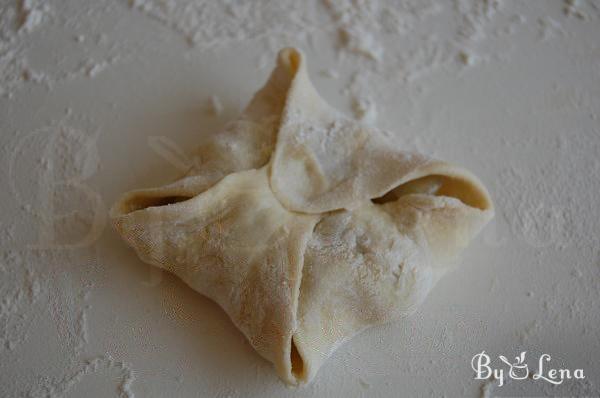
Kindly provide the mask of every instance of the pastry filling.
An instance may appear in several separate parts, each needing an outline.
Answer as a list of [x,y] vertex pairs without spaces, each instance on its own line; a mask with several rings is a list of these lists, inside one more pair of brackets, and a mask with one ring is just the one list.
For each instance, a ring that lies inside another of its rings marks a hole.
[[415,194],[421,194],[452,197],[458,199],[465,204],[482,210],[489,208],[490,204],[483,194],[475,188],[469,182],[462,179],[447,176],[437,175],[430,175],[409,181],[393,189],[380,197],[372,199],[372,203],[381,204],[395,201],[404,195]]
[[154,197],[150,196],[140,196],[142,195],[131,198],[123,205],[126,214],[134,211],[141,210],[151,207],[156,207],[168,205],[177,203],[185,201],[190,199],[192,197],[184,196],[158,196]]
[[292,338],[291,347],[291,352],[290,356],[291,362],[291,370],[293,375],[297,378],[301,378],[303,374],[304,370],[304,362]]

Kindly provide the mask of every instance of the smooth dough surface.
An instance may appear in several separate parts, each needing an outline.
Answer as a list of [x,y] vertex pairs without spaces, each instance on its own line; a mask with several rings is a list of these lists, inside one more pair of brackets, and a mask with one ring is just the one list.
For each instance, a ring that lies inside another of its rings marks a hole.
[[366,328],[408,315],[420,304],[439,278],[454,264],[458,254],[493,216],[493,207],[488,192],[475,176],[459,167],[398,148],[385,132],[350,120],[324,102],[310,82],[303,55],[293,48],[280,51],[277,65],[264,87],[257,92],[243,114],[210,142],[196,151],[202,163],[177,181],[162,187],[132,191],[124,195],[111,209],[112,223],[127,243],[134,248],[142,260],[176,274],[192,288],[218,303],[259,353],[274,364],[280,378],[289,384],[305,384],[313,379],[321,365],[339,345]]

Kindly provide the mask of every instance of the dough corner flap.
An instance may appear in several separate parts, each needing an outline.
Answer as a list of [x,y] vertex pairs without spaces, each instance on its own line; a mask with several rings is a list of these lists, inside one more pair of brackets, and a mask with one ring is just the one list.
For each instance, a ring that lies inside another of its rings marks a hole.
[[493,216],[493,204],[485,187],[473,174],[460,167],[397,148],[381,130],[352,121],[325,103],[309,80],[304,54],[290,47],[281,51],[275,68],[265,85],[257,92],[240,117],[227,125],[212,141],[198,148],[195,154],[202,162],[180,179],[165,186],[128,192],[110,210],[112,225],[143,261],[175,274],[195,290],[218,303],[261,356],[273,363],[281,379],[290,385],[308,384],[335,349],[353,336],[370,327],[395,320],[412,313],[461,252]]

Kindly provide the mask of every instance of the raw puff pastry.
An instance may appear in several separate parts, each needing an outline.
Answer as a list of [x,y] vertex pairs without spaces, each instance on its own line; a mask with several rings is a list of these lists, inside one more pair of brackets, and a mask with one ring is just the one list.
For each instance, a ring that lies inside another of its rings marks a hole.
[[412,313],[460,252],[494,215],[489,193],[474,175],[459,167],[398,149],[383,131],[349,120],[322,100],[308,78],[304,56],[294,48],[280,51],[277,65],[264,87],[258,91],[242,115],[196,153],[203,163],[178,181],[163,187],[133,191],[124,195],[110,211],[115,228],[144,261],[174,273],[190,286],[218,303],[261,355],[273,363],[280,377],[288,384],[302,384],[311,381],[322,364],[340,344],[366,328]]

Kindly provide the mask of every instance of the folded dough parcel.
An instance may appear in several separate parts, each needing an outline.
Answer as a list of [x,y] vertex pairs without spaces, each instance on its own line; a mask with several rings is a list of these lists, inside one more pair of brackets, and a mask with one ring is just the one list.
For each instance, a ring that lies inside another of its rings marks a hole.
[[291,385],[309,383],[325,360],[345,341],[370,326],[388,322],[411,313],[478,232],[493,216],[493,205],[486,189],[474,175],[459,167],[398,148],[383,131],[350,120],[324,102],[310,82],[303,54],[294,48],[280,51],[277,65],[264,87],[257,92],[241,116],[196,153],[203,162],[179,180],[158,188],[136,190],[125,194],[111,209],[111,219],[117,231],[142,260],[176,274],[191,287],[219,304],[260,355],[273,363],[281,379]]

